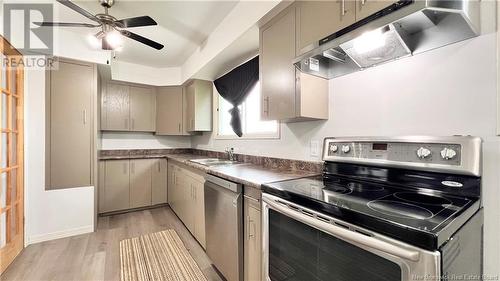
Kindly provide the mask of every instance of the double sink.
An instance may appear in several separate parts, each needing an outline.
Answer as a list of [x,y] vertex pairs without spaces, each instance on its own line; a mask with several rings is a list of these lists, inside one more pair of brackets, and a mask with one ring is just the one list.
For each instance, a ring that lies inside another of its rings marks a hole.
[[237,164],[241,164],[241,162],[228,160],[227,159],[213,158],[206,158],[202,159],[193,159],[189,161],[206,166],[211,167],[209,166],[228,165]]

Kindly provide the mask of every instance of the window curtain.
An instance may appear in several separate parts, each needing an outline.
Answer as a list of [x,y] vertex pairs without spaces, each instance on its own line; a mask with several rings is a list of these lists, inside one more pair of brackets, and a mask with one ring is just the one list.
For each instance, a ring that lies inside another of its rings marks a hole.
[[259,79],[259,59],[258,56],[239,66],[223,76],[214,81],[214,84],[220,96],[233,105],[233,107],[229,112],[231,115],[231,119],[230,124],[233,130],[238,137],[242,137],[242,128],[240,114],[238,106],[241,105],[258,81]]

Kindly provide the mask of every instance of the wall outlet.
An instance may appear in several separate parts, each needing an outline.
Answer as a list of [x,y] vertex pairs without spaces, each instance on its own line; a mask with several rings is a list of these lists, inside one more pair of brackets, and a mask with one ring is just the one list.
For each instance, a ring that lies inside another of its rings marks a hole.
[[311,140],[310,143],[310,156],[313,157],[319,157],[320,143],[318,140]]

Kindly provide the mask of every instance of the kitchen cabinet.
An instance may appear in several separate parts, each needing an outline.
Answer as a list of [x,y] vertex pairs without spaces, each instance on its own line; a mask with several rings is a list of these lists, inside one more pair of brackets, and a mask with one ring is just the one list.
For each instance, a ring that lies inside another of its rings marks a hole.
[[188,83],[185,90],[187,103],[186,106],[186,130],[190,132],[212,131],[212,95],[213,87],[212,82],[201,80],[193,80]]
[[151,205],[152,173],[153,165],[154,161],[150,159],[135,159],[130,161],[130,201],[129,208],[136,208],[143,207]]
[[355,1],[356,9],[356,21],[359,21],[381,10],[399,1],[395,0],[357,0]]
[[152,87],[147,88],[130,86],[129,90],[130,108],[130,131],[155,132],[156,112],[156,95]]
[[245,220],[244,225],[244,280],[247,281],[262,280],[262,249],[261,226],[261,207],[260,200],[244,195],[244,216]]
[[95,166],[95,140],[96,132],[95,119],[97,92],[97,68],[94,64],[64,59],[60,59],[57,64],[59,68],[46,70],[46,129],[45,140],[46,148],[45,155],[46,167],[45,171],[46,189],[56,189],[76,187],[92,186]]
[[156,127],[156,135],[183,135],[188,134],[183,131],[183,108],[184,100],[183,87],[179,86],[175,86],[171,87],[159,87],[157,90]]
[[155,205],[167,203],[167,184],[168,186],[167,180],[168,172],[167,163],[167,159],[153,159],[152,176],[152,189],[151,200],[152,205]]
[[168,164],[166,159],[128,159],[124,160],[104,160],[99,163],[99,199],[99,213],[106,213],[136,208],[140,208],[167,203],[168,191],[167,179],[168,173]]
[[102,213],[128,209],[130,205],[130,177],[129,160],[110,160],[105,162],[104,173],[99,174],[104,178],[104,184],[98,188],[102,188],[99,193],[101,195],[99,199],[100,201],[100,208],[99,212]]
[[[292,5],[286,9],[260,28],[260,79],[262,104],[261,109],[261,116],[263,120],[279,120],[285,122],[290,122],[328,119],[328,80],[302,73],[296,69],[292,63],[296,53],[296,35],[295,30],[296,6]],[[318,110],[314,109],[318,105]]]
[[156,97],[154,87],[132,85],[125,83],[107,82],[102,88],[101,130],[110,131],[124,131],[151,132],[155,132],[156,114]]
[[315,43],[331,34],[336,32],[356,22],[355,12],[356,6],[359,0],[354,1],[346,0],[342,0],[338,1],[296,1],[296,22],[297,56],[311,50],[311,44]]
[[172,181],[169,177],[168,195],[168,202],[172,209],[196,239],[204,248],[206,247],[205,236],[205,217],[204,210],[205,206],[204,201],[204,179],[203,174],[201,174],[180,164],[168,164],[169,176],[173,177]]

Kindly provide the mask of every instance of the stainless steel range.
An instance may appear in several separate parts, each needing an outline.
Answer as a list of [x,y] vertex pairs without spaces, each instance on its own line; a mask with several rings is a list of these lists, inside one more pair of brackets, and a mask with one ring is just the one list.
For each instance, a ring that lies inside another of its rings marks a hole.
[[264,280],[335,280],[339,281],[378,280],[442,280],[464,278],[458,280],[476,280],[482,275],[482,234],[483,218],[481,204],[481,139],[473,137],[455,136],[450,137],[338,138],[325,138],[323,154],[324,169],[323,176],[272,183],[263,186],[263,224]]

